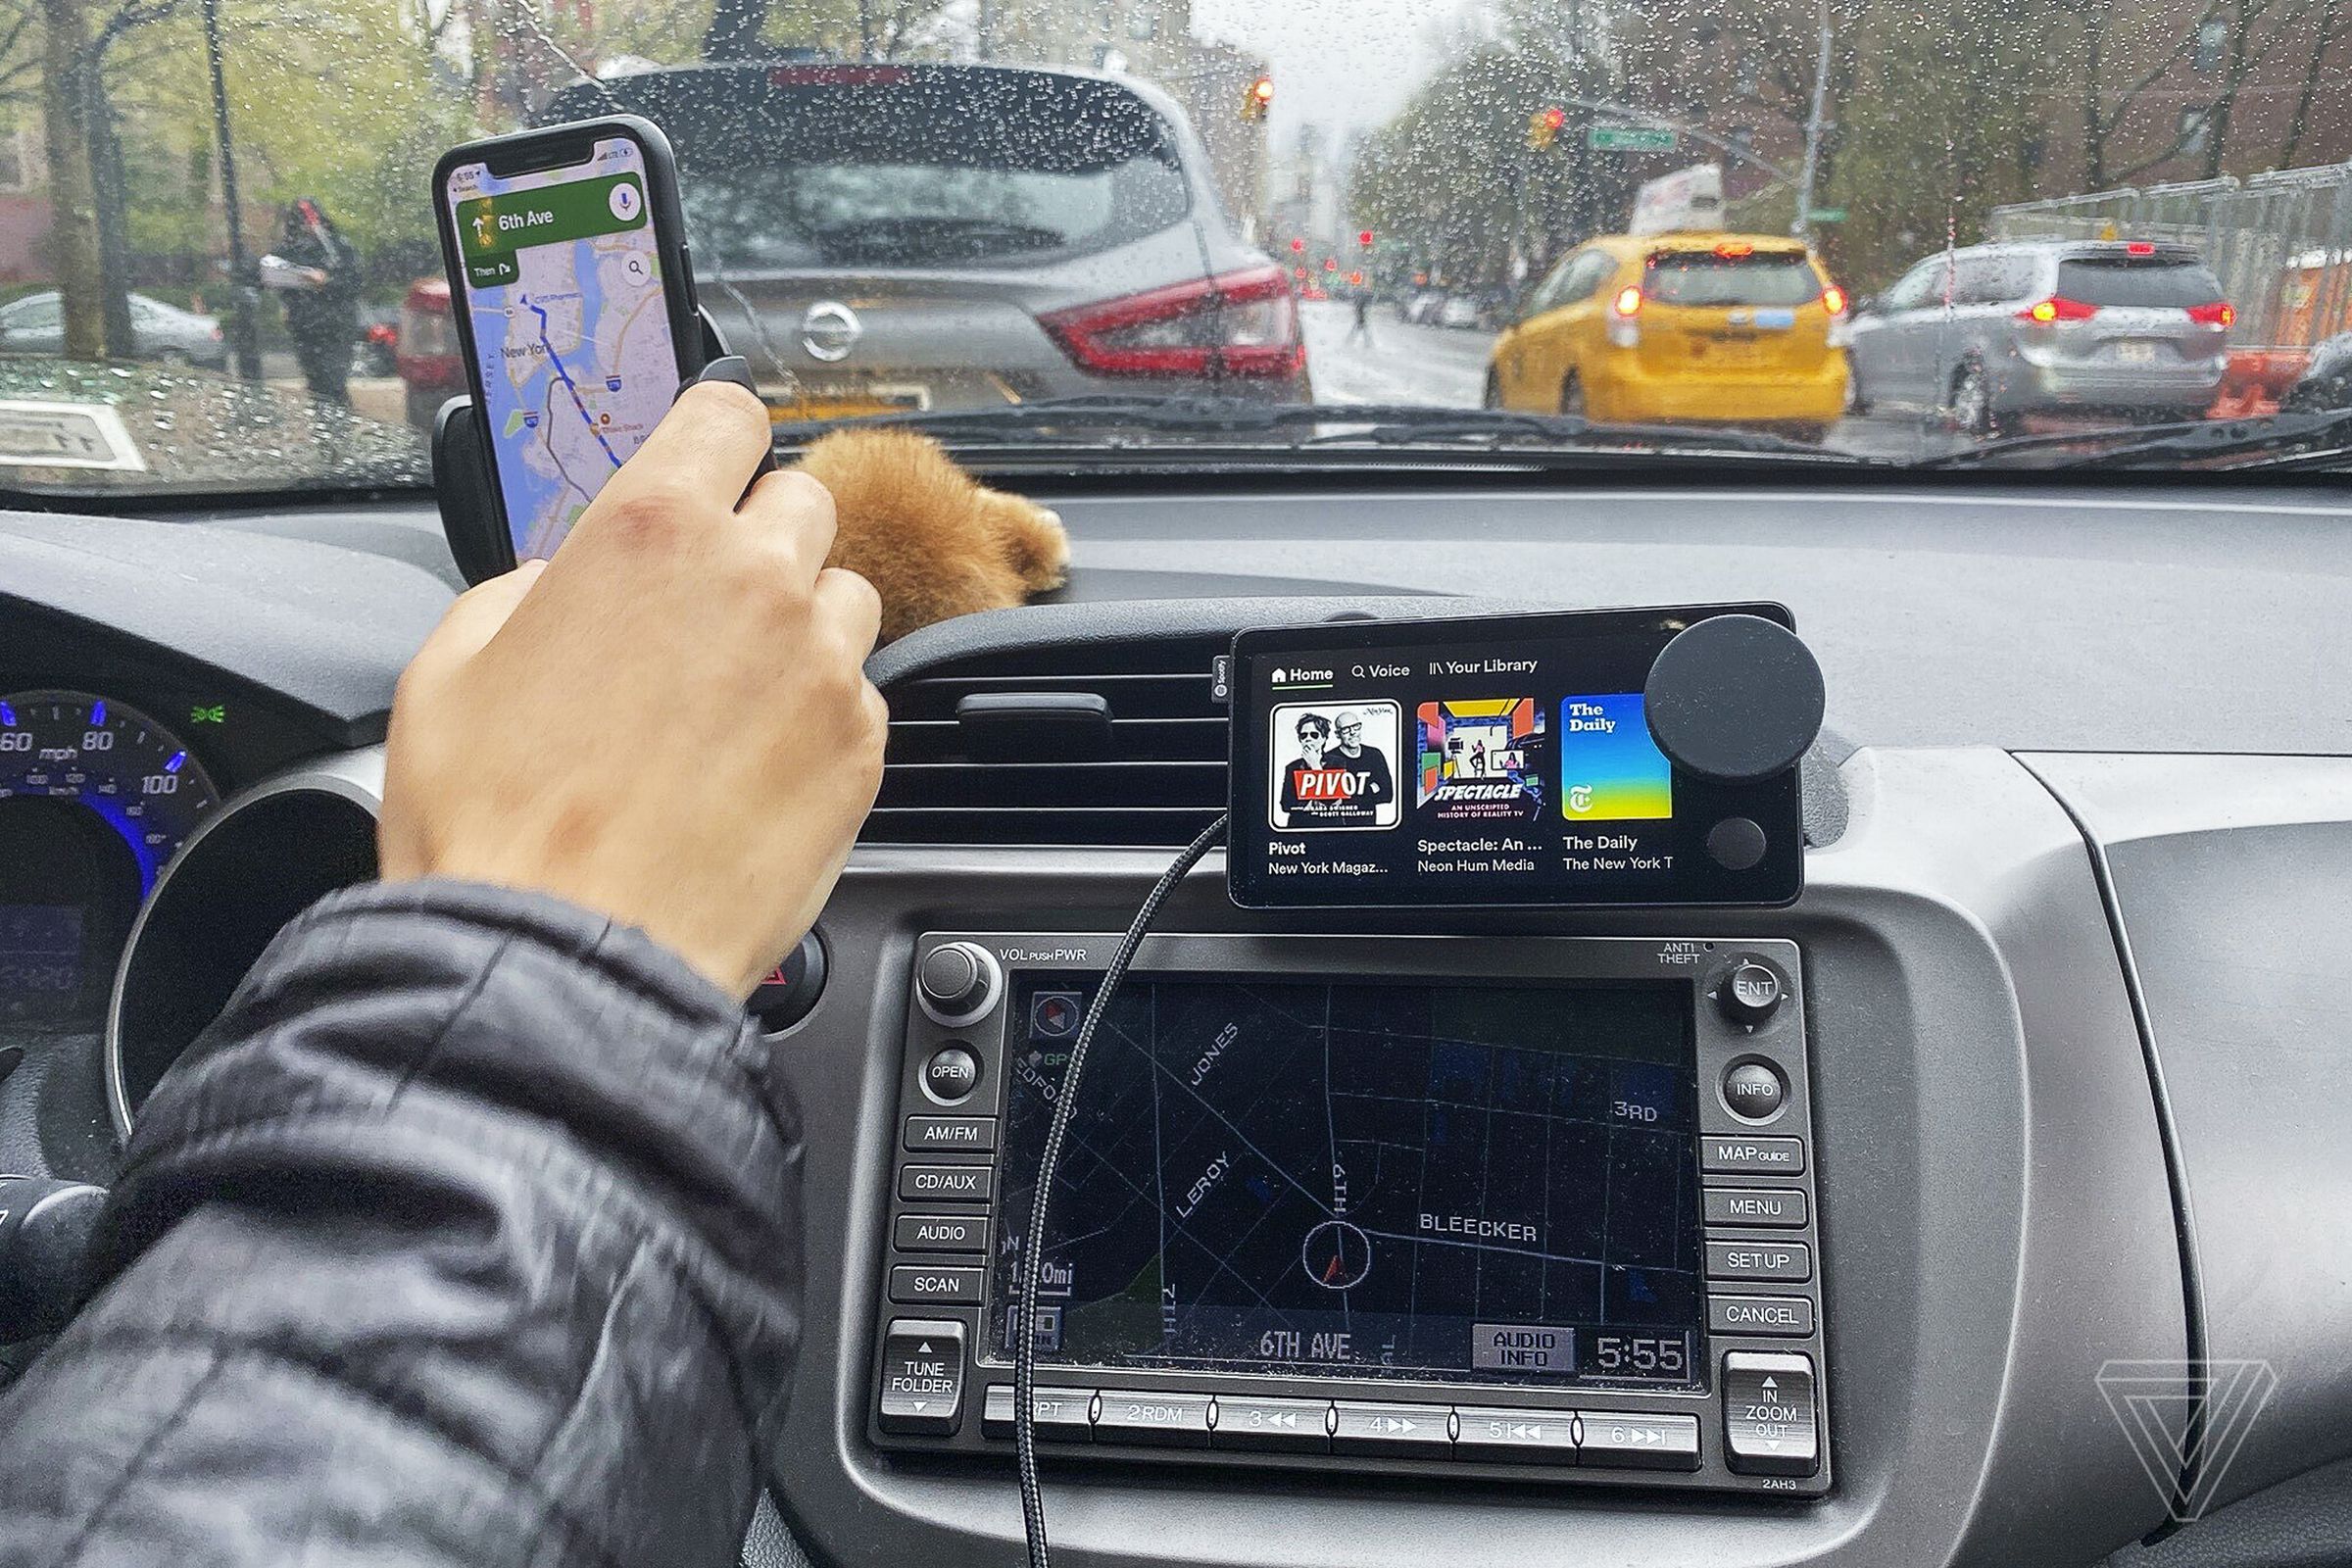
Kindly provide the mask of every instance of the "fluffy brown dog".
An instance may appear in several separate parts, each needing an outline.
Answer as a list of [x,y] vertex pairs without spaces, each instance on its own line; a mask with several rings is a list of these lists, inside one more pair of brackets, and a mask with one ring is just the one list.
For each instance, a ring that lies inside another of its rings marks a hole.
[[1019,497],[987,488],[966,474],[934,440],[910,431],[846,429],[827,434],[809,447],[797,464],[828,487],[837,505],[838,535],[827,564],[856,570],[873,582],[882,603],[881,640],[888,641],[927,624],[966,612],[1021,605],[1031,594],[1061,586],[1068,559],[1068,542],[1058,514]]

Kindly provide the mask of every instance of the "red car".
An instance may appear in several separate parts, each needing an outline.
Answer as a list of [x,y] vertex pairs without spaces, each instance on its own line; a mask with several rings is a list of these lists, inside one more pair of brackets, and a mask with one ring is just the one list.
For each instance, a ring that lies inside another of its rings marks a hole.
[[448,399],[466,392],[466,375],[452,321],[449,285],[445,277],[433,276],[416,279],[408,290],[401,308],[394,371],[405,384],[408,422],[428,431],[440,408]]

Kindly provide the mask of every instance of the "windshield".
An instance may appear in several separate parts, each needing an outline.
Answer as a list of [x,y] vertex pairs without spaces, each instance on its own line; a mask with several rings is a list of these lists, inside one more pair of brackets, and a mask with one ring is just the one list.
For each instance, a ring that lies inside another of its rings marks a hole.
[[[2352,26],[2330,6],[2037,6],[2023,0],[707,0],[598,6],[522,0],[0,0],[0,493],[130,495],[425,491],[435,416],[470,389],[429,186],[442,153],[481,137],[618,113],[651,119],[676,148],[689,255],[711,327],[750,367],[787,449],[842,422],[883,419],[926,429],[979,466],[1386,465],[1414,450],[1494,465],[2039,466],[2333,465],[2352,441],[2352,380],[2333,342],[2352,333],[2352,89],[2338,66]],[[544,407],[510,410],[526,430],[567,426],[644,376],[600,361],[592,309]]]

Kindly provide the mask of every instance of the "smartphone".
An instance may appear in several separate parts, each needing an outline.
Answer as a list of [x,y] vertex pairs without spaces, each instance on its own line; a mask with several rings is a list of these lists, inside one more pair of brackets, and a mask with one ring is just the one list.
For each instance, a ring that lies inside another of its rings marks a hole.
[[493,474],[510,567],[518,560],[550,557],[611,477],[667,413],[682,383],[703,369],[704,351],[671,148],[656,124],[635,116],[615,116],[475,141],[446,153],[433,173],[435,207],[458,335]]

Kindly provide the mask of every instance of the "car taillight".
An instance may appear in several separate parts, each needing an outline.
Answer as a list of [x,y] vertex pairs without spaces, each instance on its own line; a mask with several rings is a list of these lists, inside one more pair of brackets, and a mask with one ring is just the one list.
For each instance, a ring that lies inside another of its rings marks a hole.
[[2096,314],[2097,307],[2062,297],[2051,297],[2035,303],[2019,313],[2020,318],[2040,324],[2088,320]]
[[1612,298],[1606,329],[1609,342],[1616,347],[1634,347],[1640,343],[1640,324],[1638,319],[1644,298],[1642,291],[1639,286],[1630,284],[1621,288]]
[[1081,368],[1102,374],[1130,375],[1288,377],[1298,372],[1305,358],[1289,275],[1279,267],[1265,267],[1172,285],[1107,301],[1043,314],[1039,320]]
[[1846,293],[1835,283],[1823,286],[1821,299],[1826,312],[1833,317],[1842,315],[1845,311],[1848,303]]
[[2208,304],[2187,308],[2186,315],[2192,322],[2224,329],[2233,325],[2235,315],[2233,307],[2226,301],[2217,301]]

